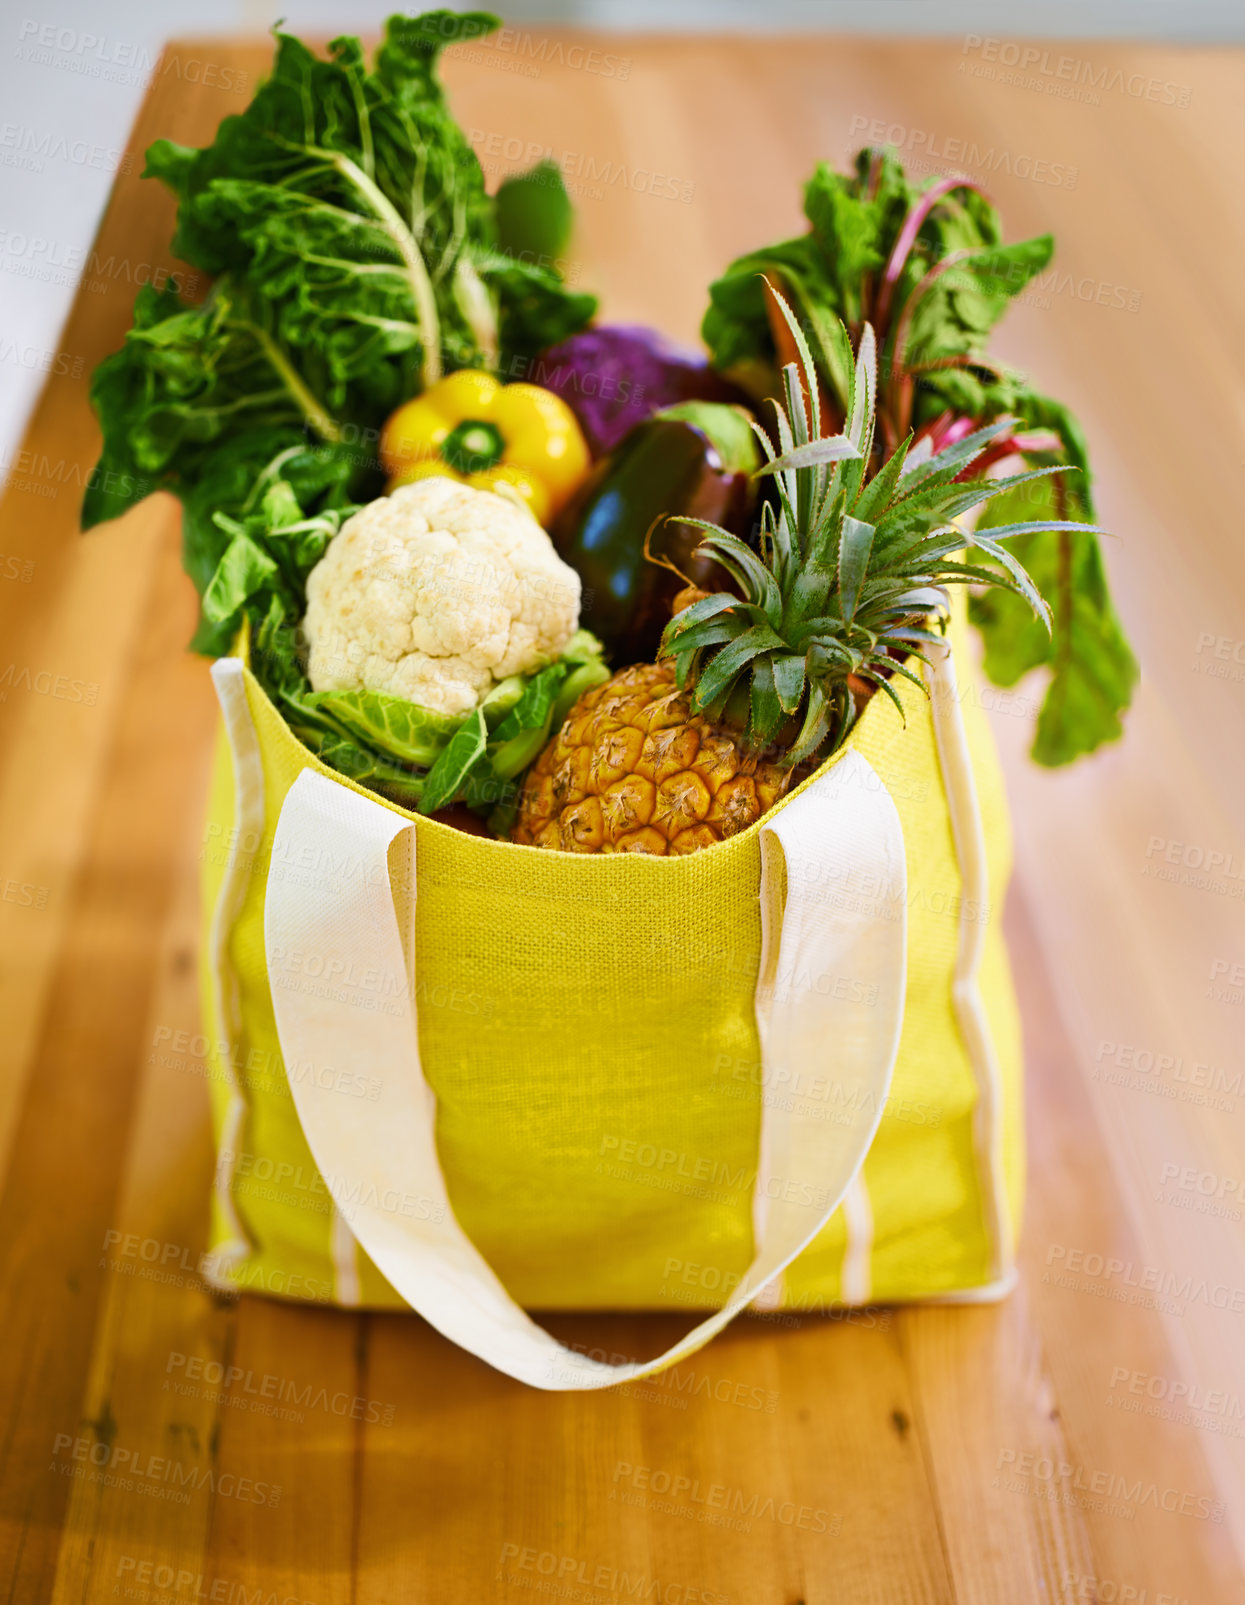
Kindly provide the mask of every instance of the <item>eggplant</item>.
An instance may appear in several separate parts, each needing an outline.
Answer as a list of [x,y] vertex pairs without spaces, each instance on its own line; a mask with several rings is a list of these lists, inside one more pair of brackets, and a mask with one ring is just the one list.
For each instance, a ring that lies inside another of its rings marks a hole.
[[757,498],[750,472],[759,459],[743,411],[723,404],[689,402],[657,414],[633,428],[608,457],[599,462],[550,530],[560,555],[581,574],[584,590],[579,623],[602,640],[616,667],[655,659],[673,599],[688,581],[706,590],[734,589],[729,575],[709,555],[695,552],[705,533],[696,527],[667,522],[654,531],[650,549],[673,564],[684,578],[644,556],[645,538],[654,521],[665,515],[691,516],[717,524],[746,540]]

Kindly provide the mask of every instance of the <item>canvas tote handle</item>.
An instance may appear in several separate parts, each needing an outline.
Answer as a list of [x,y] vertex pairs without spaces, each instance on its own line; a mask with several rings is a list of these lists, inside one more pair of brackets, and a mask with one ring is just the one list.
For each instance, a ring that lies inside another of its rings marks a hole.
[[[523,1312],[461,1229],[450,1206],[435,1144],[435,1099],[420,1066],[411,964],[404,951],[395,897],[409,915],[415,892],[415,830],[401,815],[309,769],[302,772],[286,796],[276,832],[264,910],[267,960],[277,1026],[285,1061],[327,1072],[299,1075],[290,1087],[311,1151],[355,1237],[399,1294],[440,1333],[503,1372],[540,1389],[593,1389],[644,1376],[689,1356],[732,1320],[801,1252],[834,1213],[869,1150],[887,1095],[902,1023],[906,973],[906,870],[902,829],[893,801],[866,760],[850,750],[806,791],[772,816],[762,829],[762,951],[756,997],[764,1090],[754,1214],[755,1258],[725,1304],[657,1359],[614,1367],[565,1348]],[[368,971],[408,981],[391,1014],[368,1006],[376,997],[357,983]],[[434,1205],[421,1220],[384,1208],[380,1200],[416,1190]],[[381,1083],[376,1102],[341,1095],[340,1073],[349,1071]],[[832,1104],[798,1095],[815,1077],[833,1078],[844,1094]],[[324,985],[305,989],[306,956],[314,954]]]

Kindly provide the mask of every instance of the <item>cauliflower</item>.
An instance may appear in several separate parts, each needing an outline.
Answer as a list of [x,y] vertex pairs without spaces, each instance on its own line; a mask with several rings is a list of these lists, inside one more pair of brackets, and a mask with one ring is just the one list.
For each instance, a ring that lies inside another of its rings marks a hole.
[[470,713],[499,680],[534,669],[560,655],[578,625],[580,578],[556,553],[548,536],[525,510],[497,494],[471,488],[445,477],[430,477],[411,483],[361,509],[343,525],[308,578],[304,628],[309,647],[308,674],[315,691],[367,689],[392,694],[445,715]]

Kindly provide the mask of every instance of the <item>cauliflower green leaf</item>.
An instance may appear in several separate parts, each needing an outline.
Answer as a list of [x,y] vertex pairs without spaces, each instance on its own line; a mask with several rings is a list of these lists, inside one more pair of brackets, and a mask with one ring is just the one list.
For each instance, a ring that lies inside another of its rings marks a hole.
[[356,739],[379,751],[421,768],[431,768],[462,723],[461,717],[441,714],[397,697],[373,691],[346,691],[308,692],[303,699],[305,705],[323,712],[338,723]]
[[460,801],[487,818],[495,835],[508,835],[524,774],[579,694],[609,677],[600,642],[586,630],[575,631],[556,660],[501,679],[471,714],[445,714],[393,695],[367,690],[313,691],[307,673],[302,621],[307,575],[347,517],[359,510],[348,504],[309,513],[303,503],[323,502],[326,467],[318,455],[301,448],[280,453],[255,476],[238,519],[217,513],[213,526],[225,542],[207,587],[222,651],[230,651],[243,629],[250,668],[295,735],[328,766],[398,804],[428,813]]

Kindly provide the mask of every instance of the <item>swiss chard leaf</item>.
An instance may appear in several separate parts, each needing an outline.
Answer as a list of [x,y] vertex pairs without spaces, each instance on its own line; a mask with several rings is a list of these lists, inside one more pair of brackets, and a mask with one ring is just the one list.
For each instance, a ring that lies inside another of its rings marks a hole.
[[445,352],[462,349],[459,366],[475,347],[452,292],[454,268],[468,230],[492,225],[479,164],[449,111],[434,69],[441,49],[457,38],[477,36],[497,23],[483,13],[437,13],[421,18],[392,18],[371,73],[356,38],[336,38],[323,59],[291,35],[278,33],[273,72],[241,115],[224,120],[213,144],[192,155],[159,141],[150,151],[147,172],[168,182],[180,199],[174,252],[209,273],[233,275],[278,309],[282,346],[313,333],[311,391],[336,412],[350,407],[352,382],[381,386],[385,408],[441,373]]
[[248,598],[270,587],[273,578],[278,572],[278,566],[266,552],[251,539],[244,528],[235,525],[231,540],[203,597],[203,615],[212,624],[222,624],[236,616]]
[[[824,163],[819,164],[804,191],[804,209],[821,252],[821,265],[836,292],[841,320],[850,326],[860,322],[865,316],[862,292],[868,275],[883,265],[887,208],[864,197],[857,186]],[[835,243],[833,253],[825,252],[827,241]]]
[[521,377],[531,370],[531,359],[541,350],[561,342],[583,329],[591,320],[597,305],[594,295],[568,290],[555,269],[539,260],[530,261],[484,245],[470,247],[470,257],[486,287],[497,297],[499,312],[497,371],[507,380]]
[[[909,180],[893,151],[863,150],[847,176],[820,165],[804,190],[809,232],[738,258],[713,285],[701,332],[716,361],[759,396],[782,394],[762,275],[768,275],[792,303],[815,354],[820,380],[846,420],[853,393],[841,353],[823,332],[841,318],[858,340],[866,323],[873,323],[879,339],[878,413],[882,459],[909,437],[914,464],[906,497],[898,468],[863,492],[855,516],[878,516],[896,486],[902,497],[880,520],[875,544],[890,562],[937,505],[963,506],[956,455],[963,445],[928,456],[944,439],[957,440],[965,419],[978,428],[1002,420],[999,436],[1017,429],[1054,431],[1059,449],[1042,451],[1015,444],[1033,468],[1067,464],[1083,472],[1016,486],[991,503],[978,526],[981,531],[1025,519],[1094,522],[1086,448],[1079,426],[1064,407],[1037,394],[988,356],[987,339],[1010,303],[1051,260],[1050,236],[1004,245],[997,211],[967,180]],[[987,674],[1005,685],[1039,665],[1051,671],[1033,755],[1044,763],[1063,763],[1117,735],[1138,671],[1110,599],[1097,538],[1089,532],[1043,532],[1009,540],[1006,551],[1029,572],[1052,612],[1053,639],[1016,589],[997,588],[971,598],[971,615],[985,636]],[[1006,454],[1009,443],[1000,437],[983,466]],[[997,573],[999,564],[983,553],[981,560]]]
[[[907,429],[894,429],[896,378],[907,375],[916,381],[911,422],[919,427],[944,412],[948,393],[959,390],[983,417],[1004,410],[1011,398],[1006,376],[971,372],[959,366],[984,355],[984,338],[1010,301],[1050,257],[1049,236],[1003,247],[998,212],[970,183],[958,185],[929,205],[921,199],[936,183],[910,180],[892,151],[863,150],[851,174],[843,175],[820,163],[805,188],[804,207],[810,232],[738,258],[712,286],[701,333],[718,367],[741,370],[740,377],[764,383],[775,356],[761,276],[770,275],[796,307],[806,328],[829,327],[839,318],[856,334],[865,321],[875,322],[884,357],[879,374],[879,412],[897,441]],[[844,395],[843,375],[830,370],[823,344],[818,363],[831,394]],[[907,221],[920,218],[907,254],[893,261]],[[956,260],[947,273],[930,274],[950,257]],[[894,340],[903,335],[896,364]]]
[[[278,33],[273,71],[244,112],[223,120],[212,143],[200,151],[159,139],[148,151],[146,173],[171,188],[178,200],[174,254],[216,278],[202,306],[187,305],[173,292],[141,291],[126,344],[97,368],[91,392],[104,436],[101,459],[83,504],[84,528],[118,515],[155,489],[171,489],[185,503],[185,563],[202,596],[217,573],[228,542],[214,515],[242,516],[241,501],[261,468],[283,450],[299,450],[333,463],[320,488],[325,506],[370,499],[381,490],[375,443],[390,411],[441,373],[460,366],[520,369],[526,357],[576,331],[590,320],[596,301],[566,288],[553,261],[507,247],[475,153],[451,115],[436,70],[441,49],[497,26],[489,14],[434,12],[422,17],[392,17],[370,71],[357,39],[337,39],[323,58],[289,35]],[[219,652],[230,620],[204,617],[195,645]],[[230,593],[225,587],[212,603],[218,615]]]
[[[984,356],[984,339],[1006,311],[1011,300],[1049,263],[1053,250],[1053,238],[1047,235],[1009,245],[970,249],[934,278],[929,278],[926,290],[915,289],[896,328],[904,339],[903,360],[911,367],[931,366],[949,359]],[[988,390],[988,382],[969,374],[973,382]],[[942,376],[944,384],[957,370],[948,369]]]
[[104,359],[93,375],[90,395],[103,427],[104,441],[100,464],[85,495],[82,518],[86,528],[119,514],[157,488],[183,491],[205,476],[223,446],[239,449],[250,459],[246,483],[281,444],[305,443],[303,415],[294,396],[281,384],[252,335],[238,330],[232,321],[235,303],[227,288],[221,288],[200,308],[185,308],[175,294],[147,286],[138,293],[132,327],[121,350]]
[[738,258],[710,288],[710,304],[702,324],[701,334],[718,367],[730,370],[748,362],[772,363],[774,354],[762,278],[771,275],[798,306],[806,300],[825,305],[834,316],[838,316],[837,298],[829,291],[827,271],[812,235],[805,235]]
[[[994,682],[1007,687],[1038,667],[1048,671],[1047,685],[1031,755],[1049,767],[1067,763],[1122,734],[1122,713],[1127,709],[1138,674],[1136,662],[1111,603],[1101,550],[1096,536],[1084,530],[1022,535],[1007,542],[1009,551],[1024,566],[1052,609],[1052,631],[1049,636],[1020,597],[994,587],[970,597],[970,615],[983,634],[986,672]],[[1020,518],[1058,517],[1062,511],[1056,480],[1042,478],[1004,493],[981,520],[981,531]],[[1073,496],[1071,475],[1067,500]]]

